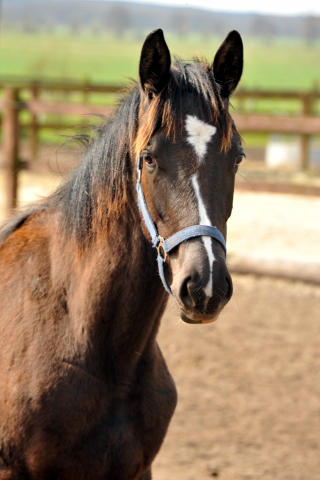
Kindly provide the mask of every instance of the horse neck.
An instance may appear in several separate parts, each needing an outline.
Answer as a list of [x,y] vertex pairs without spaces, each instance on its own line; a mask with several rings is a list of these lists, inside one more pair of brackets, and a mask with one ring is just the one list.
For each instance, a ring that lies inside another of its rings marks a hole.
[[157,271],[155,252],[150,243],[143,234],[140,215],[135,200],[126,203],[120,216],[109,224],[106,235],[101,239],[95,240],[88,255],[84,255],[77,266],[78,274],[74,276],[75,280],[71,286],[72,315],[76,335],[81,337],[81,341],[91,345],[92,351],[96,355],[112,357],[119,363],[137,360],[137,354],[142,355],[144,350],[154,340],[167,299],[167,295],[164,290]]

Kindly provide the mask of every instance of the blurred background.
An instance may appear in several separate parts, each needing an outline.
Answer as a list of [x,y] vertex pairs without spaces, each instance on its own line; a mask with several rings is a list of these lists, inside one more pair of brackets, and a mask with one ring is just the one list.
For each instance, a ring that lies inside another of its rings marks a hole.
[[228,32],[236,28],[243,37],[245,57],[244,75],[232,102],[231,113],[242,136],[247,157],[237,175],[233,215],[228,223],[228,262],[234,278],[234,297],[216,324],[193,328],[177,321],[173,305],[169,304],[160,333],[160,344],[177,384],[180,400],[166,440],[154,466],[154,480],[204,480],[215,476],[225,480],[318,480],[320,466],[320,275],[320,5],[309,0],[297,6],[272,1],[258,7],[247,0],[237,4],[230,0],[216,6],[209,0],[185,1],[29,0],[0,0],[0,219],[4,220],[12,210],[49,193],[59,184],[64,175],[79,162],[82,152],[75,143],[63,144],[70,135],[86,132],[110,112],[119,92],[132,78],[137,79],[139,57],[144,37],[155,28],[162,28],[172,54],[188,59],[201,55],[211,61]]

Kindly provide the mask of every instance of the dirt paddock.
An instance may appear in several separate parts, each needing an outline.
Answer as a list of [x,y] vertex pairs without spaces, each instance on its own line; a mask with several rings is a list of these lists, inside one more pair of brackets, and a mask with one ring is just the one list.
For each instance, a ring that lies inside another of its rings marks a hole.
[[233,299],[216,323],[203,326],[191,326],[180,321],[175,313],[175,308],[171,302],[163,319],[159,339],[160,345],[177,385],[179,398],[177,409],[164,444],[154,466],[154,480],[207,480],[214,477],[226,480],[318,480],[320,476],[320,314],[320,286],[312,286],[305,283],[249,276],[234,276],[235,292]]

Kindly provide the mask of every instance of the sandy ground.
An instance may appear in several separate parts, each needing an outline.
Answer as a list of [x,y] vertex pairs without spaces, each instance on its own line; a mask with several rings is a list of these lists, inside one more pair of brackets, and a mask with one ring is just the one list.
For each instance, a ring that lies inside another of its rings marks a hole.
[[228,223],[228,249],[230,254],[237,255],[254,256],[258,258],[276,258],[294,262],[311,263],[318,262],[320,270],[320,197],[306,197],[298,195],[291,195],[242,192],[235,192],[233,213]]
[[[239,275],[234,277],[234,296],[216,323],[202,327],[186,325],[177,318],[173,304],[169,305],[162,323],[159,341],[178,388],[179,403],[164,444],[154,466],[154,480],[203,480],[218,476],[222,480],[320,480],[320,286],[312,286],[305,283]],[[311,264],[320,270],[320,198],[289,195],[236,192],[233,215],[228,223],[228,242],[229,264],[237,256],[254,258],[258,261],[299,264],[302,270]]]
[[160,345],[177,385],[179,397],[178,405],[163,446],[154,466],[154,480],[205,480],[214,477],[226,480],[319,480],[320,473],[320,288],[302,283],[249,276],[234,276],[235,292],[233,298],[216,323],[204,326],[190,326],[177,319],[174,306],[170,304],[163,319],[159,339]]
[[[163,319],[159,340],[162,349],[178,388],[179,400],[177,409],[164,444],[154,464],[154,480],[204,480],[214,477],[226,480],[320,480],[320,287],[299,282],[234,275],[234,297],[216,323],[204,326],[192,326],[182,323],[177,317],[174,305],[170,303]],[[298,262],[302,269],[311,264],[320,267],[320,198],[289,195],[242,192],[236,192],[233,215],[228,223],[228,241],[229,263],[238,255],[254,258],[258,261]],[[22,172],[20,176],[21,189],[19,195],[20,205],[46,194],[60,183],[61,176]],[[0,216],[3,211],[3,175],[0,171]]]

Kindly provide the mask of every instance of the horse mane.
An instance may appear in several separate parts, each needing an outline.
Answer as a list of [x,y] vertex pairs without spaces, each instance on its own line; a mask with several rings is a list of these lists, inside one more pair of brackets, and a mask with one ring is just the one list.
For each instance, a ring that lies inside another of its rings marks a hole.
[[22,226],[29,217],[35,210],[35,208],[31,206],[31,207],[24,211],[19,213],[18,215],[7,220],[0,230],[0,248],[4,242],[11,234]]
[[58,189],[45,200],[40,202],[6,223],[0,231],[0,245],[34,213],[38,210],[54,209],[60,211],[61,219],[60,225],[65,233],[74,237],[80,249],[85,249],[96,236],[104,232],[110,220],[119,216],[128,198],[127,185],[132,176],[130,159],[134,154],[135,158],[148,143],[151,137],[157,129],[163,128],[167,136],[175,140],[177,120],[182,120],[183,102],[185,94],[191,94],[196,104],[199,115],[216,125],[222,137],[221,151],[225,151],[230,148],[232,135],[236,130],[228,110],[228,101],[220,96],[220,87],[214,80],[211,68],[206,61],[195,58],[191,63],[184,63],[177,58],[171,69],[169,82],[163,89],[160,94],[151,101],[138,131],[137,123],[140,103],[141,91],[138,83],[134,84],[120,99],[114,114],[100,125],[95,136],[87,139],[81,138],[87,145],[85,153],[79,166],[67,178]]

